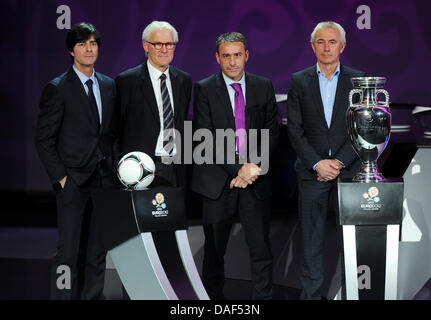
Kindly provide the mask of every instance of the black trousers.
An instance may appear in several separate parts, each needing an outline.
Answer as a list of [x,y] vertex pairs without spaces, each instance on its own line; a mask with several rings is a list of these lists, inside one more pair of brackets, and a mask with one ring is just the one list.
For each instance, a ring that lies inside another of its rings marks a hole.
[[51,298],[64,300],[73,299],[103,299],[103,293],[106,251],[103,247],[99,237],[98,224],[92,212],[92,204],[91,197],[93,188],[111,188],[119,186],[119,182],[115,175],[102,164],[99,164],[96,170],[84,185],[78,186],[69,175],[63,189],[59,188],[56,193],[58,234],[57,251],[52,263],[51,294]]
[[[304,300],[320,300],[322,296],[321,289],[324,278],[323,251],[324,247],[326,221],[329,202],[331,198],[330,195],[335,195],[336,191],[336,181],[324,182],[320,182],[316,180],[298,180],[299,190],[299,216],[302,240],[302,252],[301,281],[302,289],[300,298]],[[333,207],[337,209],[336,202]],[[336,201],[336,196],[332,200]]]
[[165,164],[161,162],[161,158],[156,156],[154,160],[155,164],[155,178],[151,184],[150,187],[162,186],[167,186],[178,187],[178,180],[177,173],[173,164]]
[[214,223],[203,225],[205,238],[202,277],[203,283],[211,299],[219,300],[224,298],[223,292],[224,278],[224,258],[232,224],[234,214],[238,213],[245,234],[245,238],[248,245],[251,265],[251,272],[253,291],[253,299],[272,299],[272,282],[273,262],[271,250],[268,236],[269,232],[269,199],[265,200],[258,200],[253,192],[250,188],[242,189],[234,188],[236,189],[225,189],[222,194],[220,199],[214,200],[203,197],[203,208],[204,214],[209,213],[213,215],[219,212],[228,210],[231,214],[232,218],[225,219]]

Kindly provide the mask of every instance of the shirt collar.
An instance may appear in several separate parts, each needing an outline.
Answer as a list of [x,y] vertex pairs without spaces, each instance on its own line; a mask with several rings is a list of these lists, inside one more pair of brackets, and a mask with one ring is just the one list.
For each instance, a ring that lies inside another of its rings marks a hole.
[[93,69],[93,72],[91,76],[89,77],[84,74],[77,69],[75,65],[73,65],[73,68],[75,72],[79,78],[82,84],[85,85],[86,81],[88,81],[88,79],[90,79],[94,82],[92,83],[97,85],[97,83],[95,75],[95,69]]
[[[334,77],[339,75],[340,71],[340,63],[338,63],[336,70],[332,76],[331,75],[331,80]],[[322,72],[318,63],[316,63],[317,68],[316,68],[318,76],[322,75],[323,76],[325,77],[324,73]]]
[[222,73],[223,77],[225,82],[228,87],[232,84],[235,83],[240,83],[243,90],[244,90],[245,86],[245,71],[242,77],[239,81],[235,81],[226,76],[222,71]]
[[149,74],[153,81],[159,80],[161,75],[164,73],[169,80],[169,65],[168,68],[163,72],[162,72],[156,68],[151,64],[149,60],[147,60],[147,63]]

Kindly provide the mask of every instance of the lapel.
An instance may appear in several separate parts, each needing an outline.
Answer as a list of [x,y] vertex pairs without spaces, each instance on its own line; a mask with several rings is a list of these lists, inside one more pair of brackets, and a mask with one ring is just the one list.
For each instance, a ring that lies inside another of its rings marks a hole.
[[226,115],[228,123],[229,128],[235,128],[235,124],[233,111],[230,100],[225,81],[224,80],[222,74],[222,72],[220,72],[215,75],[216,88],[216,92],[220,100],[221,112],[222,112]]
[[88,117],[95,129],[98,125],[96,120],[96,116],[93,113],[93,108],[91,107],[89,99],[83,86],[78,76],[75,72],[71,66],[67,74],[67,79],[71,88],[71,92],[73,92],[73,96],[76,100],[76,106],[82,106],[83,111]]
[[246,128],[249,129],[251,128],[251,119],[249,109],[250,111],[250,107],[254,105],[256,100],[256,90],[254,87],[254,83],[250,78],[247,73],[245,73],[245,77],[246,95],[246,110],[245,108],[246,114]]
[[309,74],[310,80],[310,91],[312,95],[314,101],[313,105],[315,106],[316,110],[324,124],[328,127],[324,114],[324,109],[320,91],[319,81],[317,73],[317,69],[315,65],[314,67],[310,68]]
[[181,106],[180,102],[181,84],[177,76],[178,76],[177,71],[171,66],[170,65],[169,70],[170,78],[172,90],[174,105],[174,121],[178,120],[178,115],[180,107]]
[[105,83],[96,71],[95,77],[96,76],[99,86],[101,98],[102,119],[102,121],[100,127],[100,132],[102,132],[105,123],[105,119],[107,119],[108,107],[108,103],[107,98],[108,94],[107,90],[108,90]]
[[340,64],[340,72],[337,84],[336,93],[333,108],[331,119],[331,126],[332,126],[338,113],[345,115],[347,102],[342,100],[346,97],[343,97],[343,93],[348,92],[350,88],[350,80],[349,76],[345,73],[343,66]]
[[140,76],[142,80],[141,87],[144,94],[144,97],[153,115],[156,120],[157,126],[160,126],[160,118],[155,95],[150,76],[148,71],[147,62],[143,62],[141,69],[141,73]]

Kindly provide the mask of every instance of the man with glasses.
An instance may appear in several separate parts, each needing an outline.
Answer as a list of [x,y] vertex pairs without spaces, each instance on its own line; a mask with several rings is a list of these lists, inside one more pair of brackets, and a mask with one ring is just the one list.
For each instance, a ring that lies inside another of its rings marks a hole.
[[[167,158],[181,154],[180,145],[175,145],[175,139],[183,137],[184,125],[188,112],[191,94],[192,81],[190,75],[170,65],[174,57],[175,48],[178,41],[178,33],[172,25],[163,21],[154,21],[144,29],[142,36],[143,46],[147,57],[147,61],[120,74],[115,80],[118,92],[121,114],[121,124],[120,145],[121,155],[134,151],[144,152],[153,158],[156,165],[156,179],[153,184],[161,184],[175,186],[185,186],[186,171],[183,165],[175,165],[164,163]],[[176,129],[180,136],[175,136]]]

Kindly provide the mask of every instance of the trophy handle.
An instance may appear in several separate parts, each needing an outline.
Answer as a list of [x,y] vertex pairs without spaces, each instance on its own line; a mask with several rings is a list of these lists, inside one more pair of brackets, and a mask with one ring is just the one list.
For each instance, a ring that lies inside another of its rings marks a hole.
[[[387,91],[383,89],[378,89],[376,90],[375,91],[375,95],[377,103],[378,104],[384,105],[387,106],[389,105],[389,95]],[[379,93],[383,93],[385,96],[385,100],[387,100],[383,103],[378,101],[377,98],[377,97]]]
[[354,94],[358,93],[360,95],[360,99],[362,102],[362,99],[363,91],[359,89],[352,89],[351,91],[350,89],[349,98],[349,106],[351,107],[353,106],[353,102],[352,99]]

